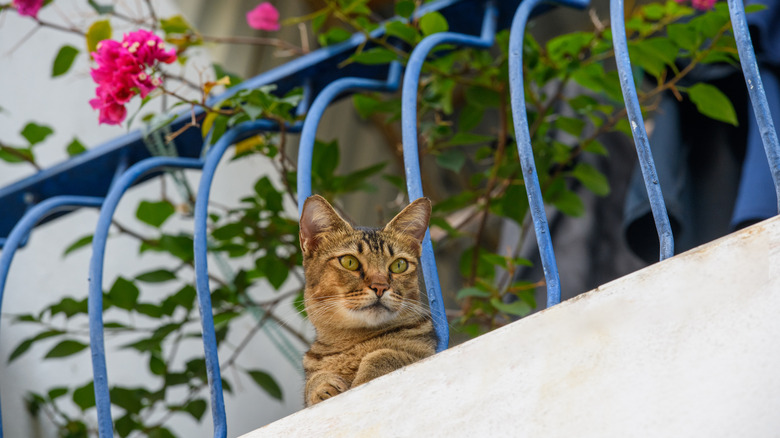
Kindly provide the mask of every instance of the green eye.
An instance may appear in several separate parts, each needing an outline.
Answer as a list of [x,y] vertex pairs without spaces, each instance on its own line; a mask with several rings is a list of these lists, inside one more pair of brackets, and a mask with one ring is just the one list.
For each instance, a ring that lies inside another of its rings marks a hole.
[[360,265],[356,257],[350,255],[346,255],[339,258],[340,264],[346,269],[352,271],[356,271]]
[[399,258],[392,262],[390,266],[390,271],[397,274],[405,272],[408,268],[408,263],[405,259],[401,258]]

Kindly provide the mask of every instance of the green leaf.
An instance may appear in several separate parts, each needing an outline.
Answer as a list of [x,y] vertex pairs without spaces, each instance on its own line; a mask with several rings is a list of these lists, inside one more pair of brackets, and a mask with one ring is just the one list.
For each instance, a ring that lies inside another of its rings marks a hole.
[[68,319],[75,315],[80,313],[84,314],[88,313],[88,298],[78,301],[70,297],[65,297],[59,302],[49,307],[50,315],[54,316],[60,313],[64,313]]
[[531,313],[532,309],[526,302],[519,300],[513,302],[508,304],[501,302],[498,298],[494,298],[490,300],[491,305],[495,308],[501,312],[511,315],[521,316],[525,316]]
[[321,46],[328,46],[340,43],[349,39],[352,35],[346,30],[340,27],[333,27],[323,34],[318,35],[318,40]]
[[284,282],[288,278],[289,268],[281,259],[274,254],[263,257],[256,260],[257,269],[265,275],[268,280],[275,289],[279,289]]
[[139,290],[134,283],[122,277],[118,277],[108,293],[108,297],[113,305],[126,310],[133,310],[137,302],[139,294]]
[[83,386],[74,390],[72,397],[73,402],[83,411],[95,406],[95,400],[94,385],[92,381]]
[[175,213],[175,207],[169,201],[163,200],[157,202],[141,201],[136,212],[136,217],[140,220],[154,227],[159,228],[169,217]]
[[72,157],[81,154],[87,150],[83,144],[75,137],[71,142],[66,148],[66,152],[68,153],[69,157]]
[[55,58],[52,69],[52,77],[56,77],[65,74],[71,67],[79,51],[79,50],[72,46],[68,45],[64,45],[59,51]]
[[690,99],[696,106],[699,112],[704,115],[717,120],[737,126],[738,122],[735,110],[730,100],[716,87],[712,85],[703,83],[697,83],[687,90]]
[[174,15],[174,16],[167,18],[160,19],[161,28],[166,34],[183,34],[187,33],[192,30],[191,26],[182,15]]
[[36,335],[21,342],[14,350],[10,355],[8,361],[9,363],[16,359],[26,352],[34,343],[40,340],[59,335],[64,334],[64,332],[57,330],[47,330]]
[[667,34],[672,41],[680,47],[686,50],[691,51],[698,49],[701,43],[701,38],[693,27],[687,24],[679,23],[672,23],[667,28]]
[[482,106],[469,103],[462,108],[459,115],[458,124],[458,130],[465,132],[470,131],[476,128],[482,120],[484,113],[484,109]]
[[151,430],[148,436],[148,438],[176,438],[176,434],[175,436],[169,429],[162,427],[158,427],[152,430]]
[[109,4],[110,5],[103,5],[99,4],[94,0],[88,0],[88,4],[99,14],[109,14],[114,12],[114,6]]
[[326,180],[332,177],[339,163],[339,149],[337,141],[334,141],[327,143],[316,141],[315,142],[312,159],[313,161],[312,174],[324,180]]
[[461,170],[466,160],[466,156],[462,151],[455,149],[448,149],[436,157],[436,161],[439,166],[457,173]]
[[75,242],[68,246],[63,253],[63,257],[78,249],[86,246],[91,244],[93,239],[93,235],[89,234],[80,238]]
[[432,11],[422,16],[419,22],[420,28],[424,36],[426,36],[440,32],[445,32],[449,29],[448,24],[444,16],[440,13],[436,11]]
[[86,41],[88,52],[91,53],[96,52],[98,43],[103,40],[110,39],[112,35],[112,28],[109,20],[94,21],[87,31],[86,36]]
[[486,298],[492,296],[492,293],[475,287],[462,288],[464,289],[459,290],[456,296],[456,300],[461,300],[467,297],[471,297]]
[[350,59],[357,63],[369,65],[387,64],[397,59],[397,55],[392,51],[383,47],[374,47],[368,50],[364,50],[351,56]]
[[572,135],[576,137],[580,136],[585,125],[584,121],[580,119],[571,117],[559,116],[555,121],[555,126],[559,129]]
[[412,26],[400,21],[392,21],[385,26],[385,33],[389,36],[394,36],[411,45],[414,45],[418,39],[418,31]]
[[140,412],[143,407],[140,391],[121,387],[114,387],[110,389],[110,395],[111,403],[124,409],[128,412]]
[[136,280],[149,283],[156,283],[165,282],[177,279],[177,276],[173,272],[168,270],[161,269],[147,272],[136,276]]
[[[0,145],[0,159],[9,163],[34,162],[35,160],[33,152],[30,148],[19,148],[8,146]],[[21,158],[25,157],[26,159]]]
[[88,347],[88,345],[74,340],[64,340],[59,343],[52,348],[44,357],[48,359],[49,358],[55,358],[66,357],[77,353],[83,350]]
[[265,372],[258,370],[248,370],[247,372],[256,383],[272,397],[278,400],[282,400],[282,393],[281,389],[275,381],[270,375]]
[[600,196],[606,196],[610,191],[609,183],[606,177],[599,171],[588,163],[579,162],[572,171],[572,175],[591,191]]
[[197,399],[190,402],[184,407],[184,410],[192,415],[196,420],[200,421],[207,408],[207,402],[201,399]]
[[23,129],[20,133],[29,143],[31,147],[45,140],[44,139],[55,132],[49,127],[44,125],[39,125],[33,122],[29,122]]
[[149,370],[155,375],[161,376],[165,374],[166,370],[166,364],[162,359],[159,354],[151,353],[149,361]]
[[65,395],[68,393],[69,389],[66,387],[57,387],[48,391],[48,398],[53,401],[60,397]]
[[414,0],[401,0],[396,3],[395,8],[395,12],[397,15],[407,19],[410,18],[416,8]]
[[375,113],[378,105],[380,101],[374,97],[362,94],[357,93],[352,96],[354,105],[359,114],[362,119],[366,119]]
[[555,207],[563,213],[570,216],[578,217],[584,214],[585,208],[581,198],[575,193],[568,190],[564,190],[558,194],[558,195],[552,202]]
[[488,135],[483,135],[466,132],[459,132],[453,136],[450,140],[446,142],[446,146],[450,146],[469,145],[473,144],[488,143],[494,141],[496,137]]

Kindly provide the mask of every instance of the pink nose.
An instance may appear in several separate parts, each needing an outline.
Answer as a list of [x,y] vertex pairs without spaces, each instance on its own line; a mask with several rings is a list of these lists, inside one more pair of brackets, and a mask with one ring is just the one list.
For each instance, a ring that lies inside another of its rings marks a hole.
[[388,288],[389,290],[389,285],[384,283],[373,283],[370,287],[375,293],[378,298],[381,298],[384,293]]

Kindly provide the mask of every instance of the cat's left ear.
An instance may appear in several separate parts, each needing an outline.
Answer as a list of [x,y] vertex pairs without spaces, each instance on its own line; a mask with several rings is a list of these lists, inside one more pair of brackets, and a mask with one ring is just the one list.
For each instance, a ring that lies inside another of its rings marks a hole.
[[392,231],[403,234],[409,235],[421,243],[428,227],[431,214],[431,201],[427,198],[419,198],[406,207],[391,220],[384,228],[385,231]]

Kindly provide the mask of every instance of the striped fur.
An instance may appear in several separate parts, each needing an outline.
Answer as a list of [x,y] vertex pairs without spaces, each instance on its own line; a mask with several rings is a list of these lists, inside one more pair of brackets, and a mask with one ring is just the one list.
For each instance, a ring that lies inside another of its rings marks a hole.
[[[433,354],[435,350],[436,340],[429,314],[420,297],[418,270],[422,239],[427,229],[430,216],[430,201],[425,198],[419,199],[408,206],[382,229],[354,227],[342,219],[324,198],[315,195],[307,199],[303,207],[300,235],[306,284],[304,297],[307,314],[318,336],[304,357],[303,363],[306,374],[305,403],[310,406],[368,381]],[[341,264],[343,257],[354,257],[360,266],[352,271]],[[400,258],[406,262],[406,271],[393,273],[390,268]]]

